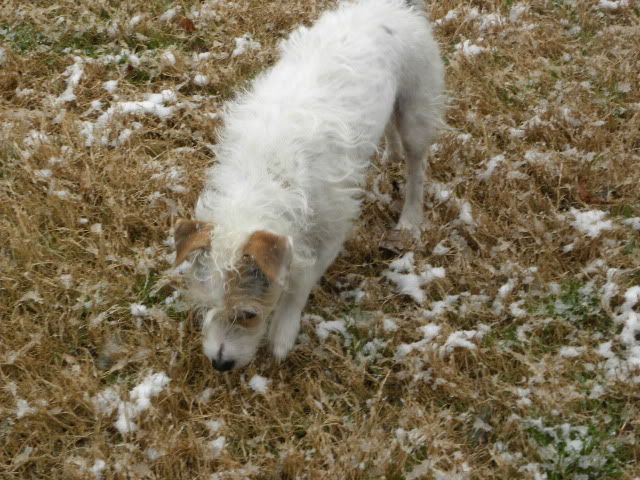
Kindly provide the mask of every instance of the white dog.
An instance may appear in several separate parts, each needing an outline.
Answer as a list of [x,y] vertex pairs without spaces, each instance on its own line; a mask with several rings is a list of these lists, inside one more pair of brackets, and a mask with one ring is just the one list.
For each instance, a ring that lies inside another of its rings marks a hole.
[[404,148],[407,164],[406,198],[397,227],[419,231],[423,218],[424,155],[442,119],[444,86],[443,65],[421,2],[398,0],[359,0],[323,14],[312,28],[300,27],[280,46],[281,58],[274,66],[255,79],[249,91],[227,105],[222,132],[216,150],[217,163],[212,168],[195,210],[196,221],[180,221],[175,229],[177,265],[194,253],[189,292],[196,305],[206,309],[203,325],[204,352],[219,371],[243,366],[251,361],[266,334],[276,359],[283,359],[292,350],[299,330],[301,314],[312,288],[338,254],[360,211],[360,199],[369,162],[386,130],[388,145]]

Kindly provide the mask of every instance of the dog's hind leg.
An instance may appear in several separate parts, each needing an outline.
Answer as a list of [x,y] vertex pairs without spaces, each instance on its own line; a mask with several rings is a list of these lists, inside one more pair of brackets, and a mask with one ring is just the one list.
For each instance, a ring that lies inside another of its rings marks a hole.
[[404,205],[396,228],[409,230],[418,238],[424,218],[423,213],[424,180],[426,163],[425,156],[435,134],[436,126],[432,116],[433,112],[429,100],[418,94],[404,99],[400,99],[398,105],[398,129],[406,154],[407,172]]
[[384,138],[385,148],[381,160],[381,164],[393,163],[403,158],[404,154],[404,151],[397,124],[398,118],[397,113],[394,111],[385,129]]

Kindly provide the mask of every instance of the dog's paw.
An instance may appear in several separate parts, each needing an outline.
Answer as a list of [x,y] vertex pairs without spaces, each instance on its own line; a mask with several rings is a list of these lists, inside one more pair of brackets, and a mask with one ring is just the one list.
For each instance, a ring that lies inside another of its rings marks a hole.
[[408,219],[403,216],[400,219],[395,228],[395,230],[403,231],[407,232],[411,235],[414,240],[420,240],[421,236],[421,229],[420,225],[417,221],[413,221]]
[[270,333],[270,342],[273,355],[279,361],[283,361],[294,347],[300,327],[300,315],[285,316],[280,318],[274,318],[274,328]]
[[286,358],[293,348],[295,344],[296,337],[291,338],[285,338],[287,339],[280,338],[272,342],[272,351],[273,355],[278,362],[282,361]]

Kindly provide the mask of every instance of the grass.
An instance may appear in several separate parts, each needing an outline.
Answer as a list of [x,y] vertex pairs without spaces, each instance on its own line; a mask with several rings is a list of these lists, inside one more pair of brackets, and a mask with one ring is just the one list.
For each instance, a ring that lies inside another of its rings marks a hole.
[[620,478],[624,475],[624,464],[632,460],[627,447],[617,439],[618,430],[622,425],[619,417],[604,425],[598,425],[590,424],[582,426],[570,426],[566,424],[549,427],[537,425],[530,427],[527,431],[533,444],[537,446],[539,450],[544,471],[549,479],[559,480],[569,478],[583,478],[593,480],[604,478]]
[[[295,351],[279,366],[265,350],[243,371],[219,375],[201,352],[200,313],[188,310],[174,292],[180,285],[168,262],[170,227],[177,216],[191,216],[209,164],[222,104],[277,58],[277,41],[300,23],[310,24],[332,1],[171,2],[166,0],[88,3],[60,0],[0,5],[0,42],[5,54],[0,74],[0,475],[7,479],[180,478],[502,479],[535,478],[535,470],[548,479],[640,477],[638,382],[607,375],[607,361],[596,352],[601,343],[611,342],[614,359],[628,366],[618,313],[626,288],[640,284],[638,232],[621,222],[640,213],[637,133],[640,129],[637,41],[638,7],[602,13],[595,2],[531,2],[518,20],[506,20],[518,1],[474,2],[481,17],[471,19],[469,1],[430,2],[429,15],[437,21],[455,9],[459,14],[433,27],[447,62],[448,128],[440,134],[429,158],[429,181],[442,183],[454,201],[425,196],[427,229],[413,249],[418,271],[428,264],[446,269],[446,277],[425,287],[425,305],[400,295],[382,275],[395,256],[379,245],[397,217],[404,166],[375,164],[368,181],[393,197],[390,205],[366,196],[361,218],[343,252],[315,290],[306,312],[345,322],[349,341],[337,332],[320,342],[313,322],[304,325]],[[124,401],[147,374],[164,371],[172,380],[137,419],[139,431],[123,435],[114,427],[117,413],[100,414],[91,398],[111,386]],[[146,116],[113,118],[103,142],[87,146],[81,128],[99,117],[94,100],[103,112],[116,101],[134,101],[166,89],[175,91],[179,101],[168,120]],[[571,209],[606,211],[613,227],[590,239],[573,227]],[[86,60],[73,102],[55,102],[66,87],[65,71],[79,56]],[[489,328],[484,338],[471,340],[473,348],[444,350],[445,341],[461,330],[477,330],[482,323]],[[442,330],[429,346],[398,357],[398,346],[422,339],[419,327],[435,322]],[[263,48],[231,59],[235,38],[249,32]],[[465,38],[490,50],[466,59],[455,48]],[[257,373],[272,381],[265,396],[254,392],[247,383]],[[459,199],[471,203],[475,227],[459,222]],[[426,319],[435,302],[457,294],[462,296],[445,311]],[[480,177],[490,158],[505,155],[488,180]],[[483,17],[498,12],[505,21],[482,30]],[[130,315],[132,303],[143,303],[151,313],[144,318]],[[123,56],[119,63],[107,57],[129,51],[140,59],[139,66]],[[343,293],[356,287],[367,293],[358,303]],[[119,80],[115,96],[103,89],[105,80]],[[222,435],[226,446],[215,454],[209,443]],[[609,281],[618,286],[605,303],[603,286]],[[210,78],[206,87],[193,84],[196,72]],[[160,15],[173,6],[183,7],[166,22]],[[575,357],[559,355],[565,345],[579,348]],[[383,320],[393,318],[398,330],[385,331]],[[194,54],[208,51],[212,56],[196,64]],[[44,143],[33,142],[35,132],[47,134]],[[449,249],[440,256],[432,252],[439,243]],[[511,292],[499,293],[509,279],[514,283]],[[217,432],[206,425],[213,420],[222,422]],[[128,140],[114,143],[129,128]]]

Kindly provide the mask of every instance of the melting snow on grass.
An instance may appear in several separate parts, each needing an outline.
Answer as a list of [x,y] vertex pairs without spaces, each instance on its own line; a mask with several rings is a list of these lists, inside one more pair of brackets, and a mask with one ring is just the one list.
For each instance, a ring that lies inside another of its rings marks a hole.
[[439,334],[441,330],[441,326],[434,324],[429,324],[419,328],[423,335],[423,339],[412,343],[403,343],[399,345],[396,351],[396,357],[401,358],[416,350],[419,351],[424,351],[427,347]]
[[[624,295],[624,303],[618,308],[613,317],[615,323],[622,325],[622,330],[617,339],[624,348],[618,353],[614,346],[613,340],[601,343],[596,352],[605,360],[601,365],[610,380],[629,381],[640,385],[640,314],[633,309],[640,303],[640,286],[635,286],[628,289]],[[613,295],[616,289],[610,286],[611,280],[608,284]]]
[[616,11],[623,8],[628,7],[630,3],[630,0],[600,0],[598,4],[598,8],[602,10],[609,11]]
[[[98,117],[95,122],[83,121],[81,124],[80,133],[85,139],[85,146],[91,146],[97,143],[104,145],[108,145],[108,127],[116,115],[139,115],[150,114],[162,119],[168,118],[172,115],[174,107],[167,105],[177,102],[177,97],[174,91],[166,89],[159,93],[147,94],[145,100],[139,101],[130,101],[116,102]],[[99,139],[95,138],[98,132],[102,133]]]
[[422,289],[423,286],[432,282],[437,279],[443,279],[446,275],[445,269],[441,267],[434,267],[427,265],[423,272],[419,274],[414,273],[415,269],[414,262],[414,252],[409,252],[390,263],[389,269],[384,272],[384,276],[396,285],[400,293],[409,296],[418,303],[423,303],[425,299],[425,295]]
[[220,436],[215,439],[209,442],[208,446],[214,459],[217,458],[221,453],[225,446],[226,440],[225,436]]
[[327,339],[331,333],[339,333],[345,336],[347,332],[344,320],[324,321],[324,320],[319,322],[316,326],[316,333],[319,339],[323,341]]
[[67,78],[67,86],[64,92],[56,99],[57,103],[64,103],[73,101],[77,98],[74,92],[82,77],[84,70],[84,60],[80,57],[74,57],[74,63],[66,69],[64,74]]
[[242,55],[248,51],[257,50],[261,48],[260,42],[253,40],[251,34],[247,33],[242,36],[235,38],[235,47],[231,55],[232,57],[236,57]]
[[454,349],[459,348],[472,350],[476,349],[476,345],[471,341],[473,340],[480,341],[490,329],[489,325],[480,324],[477,330],[471,330],[457,331],[450,334],[441,350],[444,354],[451,353]]
[[91,400],[98,414],[107,416],[117,409],[118,411],[118,417],[115,423],[116,429],[122,434],[130,433],[137,430],[137,426],[134,421],[137,417],[151,406],[151,399],[159,394],[170,383],[170,378],[163,372],[149,374],[141,382],[129,392],[129,401],[122,401],[117,391],[112,386],[106,389],[94,396]]
[[472,43],[470,40],[464,40],[463,42],[456,44],[455,49],[464,56],[468,58],[477,56],[486,51],[487,49]]
[[16,416],[18,419],[32,414],[36,412],[36,409],[30,406],[30,404],[26,400],[21,398],[17,398],[16,403]]
[[255,392],[263,395],[267,393],[269,385],[271,381],[263,376],[256,374],[249,380],[248,384],[251,389]]
[[130,312],[132,316],[137,317],[142,317],[147,316],[149,312],[147,307],[146,306],[142,304],[135,303],[130,305]]
[[605,220],[607,212],[595,210],[586,211],[582,212],[572,207],[571,212],[575,219],[571,224],[578,230],[582,232],[591,238],[598,237],[602,231],[611,230],[613,227],[611,220]]
[[387,333],[392,333],[398,330],[398,326],[395,320],[390,318],[386,318],[384,319],[383,320],[383,330]]
[[103,82],[103,86],[104,90],[111,94],[115,93],[117,89],[118,85],[118,80],[111,80]]

